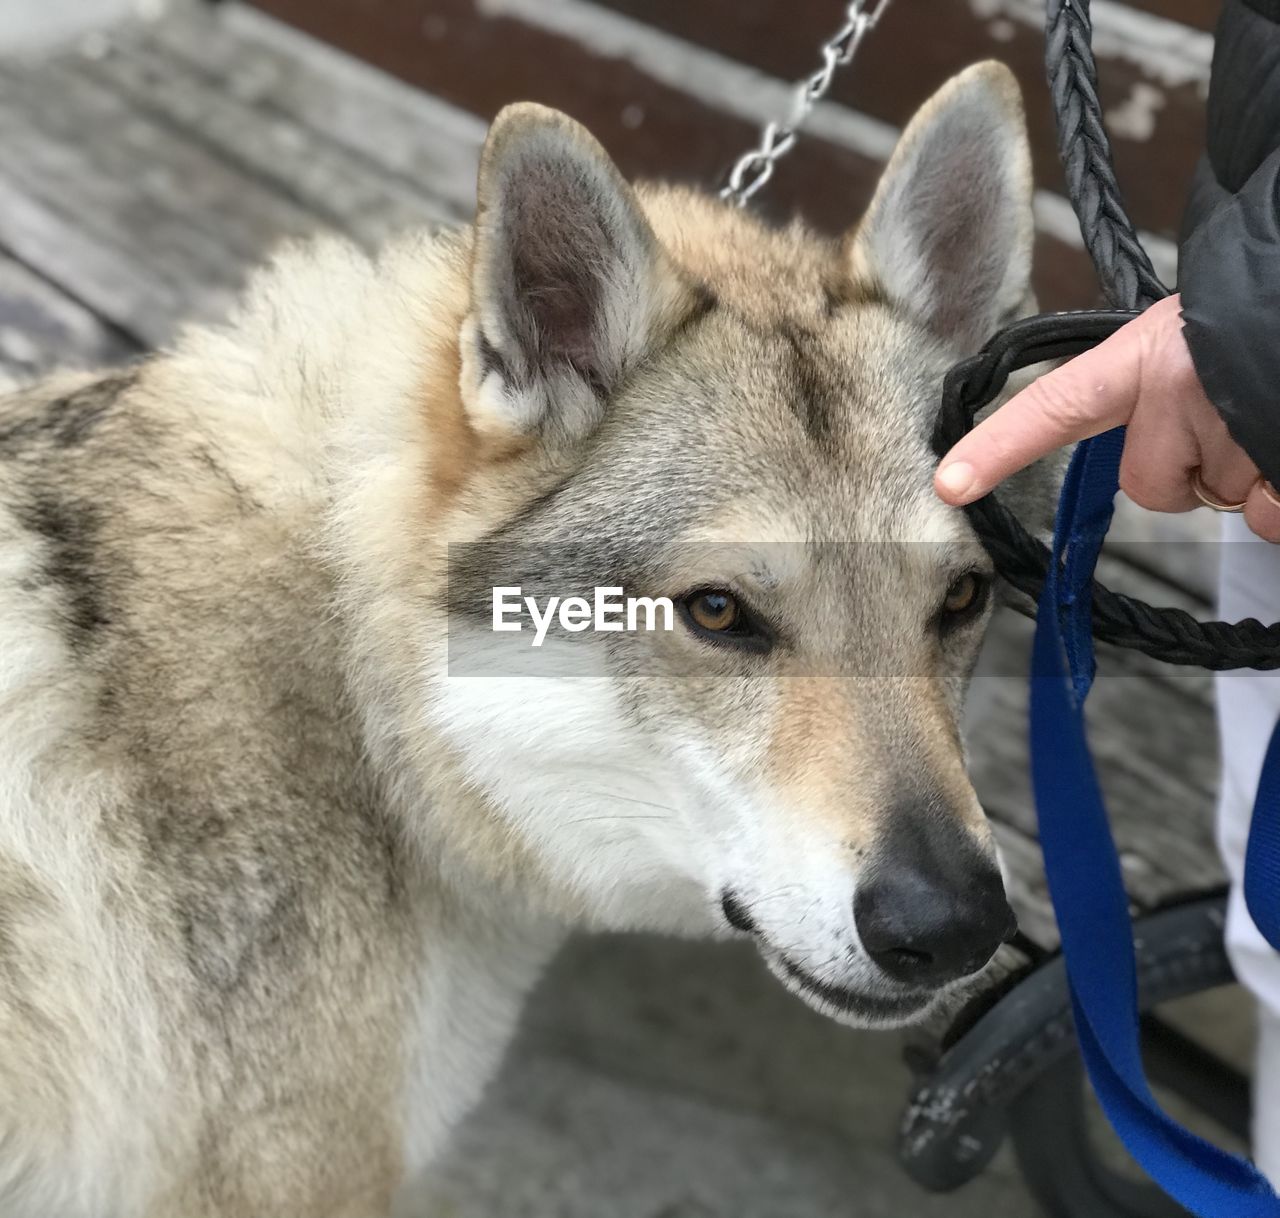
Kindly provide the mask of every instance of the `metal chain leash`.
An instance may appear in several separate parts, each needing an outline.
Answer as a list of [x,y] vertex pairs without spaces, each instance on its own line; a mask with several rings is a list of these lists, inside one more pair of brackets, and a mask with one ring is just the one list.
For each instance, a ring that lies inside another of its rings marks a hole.
[[810,76],[796,85],[792,107],[786,119],[768,122],[762,130],[760,143],[736,161],[720,194],[722,198],[743,206],[772,178],[777,162],[795,147],[798,134],[817,103],[827,95],[839,69],[852,63],[863,40],[879,21],[892,0],[852,0],[847,7],[844,23],[820,48],[822,63]]

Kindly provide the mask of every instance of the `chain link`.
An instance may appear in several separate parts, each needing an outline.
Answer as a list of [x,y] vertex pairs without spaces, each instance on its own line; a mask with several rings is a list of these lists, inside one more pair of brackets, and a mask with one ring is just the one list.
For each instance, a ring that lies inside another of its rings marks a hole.
[[789,115],[783,120],[770,121],[763,129],[760,143],[736,161],[720,196],[743,207],[772,177],[776,163],[795,146],[799,132],[817,103],[828,94],[838,70],[852,62],[864,38],[875,27],[892,0],[853,0],[847,6],[844,23],[821,47],[822,66],[795,86],[794,98]]

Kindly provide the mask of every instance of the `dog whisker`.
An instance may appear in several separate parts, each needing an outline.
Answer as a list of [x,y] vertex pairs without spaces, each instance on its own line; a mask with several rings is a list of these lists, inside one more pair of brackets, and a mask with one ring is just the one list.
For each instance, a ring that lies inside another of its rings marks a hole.
[[565,825],[574,825],[588,823],[634,821],[656,821],[665,820],[665,817],[654,815],[634,814],[630,815],[600,814],[601,815],[583,817],[564,822]]
[[652,808],[671,816],[678,816],[678,810],[672,806],[623,795],[608,791],[596,791],[588,789],[572,788],[566,790],[566,794],[587,796],[605,801],[613,801],[633,804],[637,806]]

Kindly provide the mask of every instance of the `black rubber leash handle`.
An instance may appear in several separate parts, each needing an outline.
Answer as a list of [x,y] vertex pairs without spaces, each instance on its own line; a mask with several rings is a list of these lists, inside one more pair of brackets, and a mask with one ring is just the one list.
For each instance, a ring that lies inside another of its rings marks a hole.
[[[1044,361],[1075,356],[1096,345],[1169,292],[1156,273],[1123,204],[1097,94],[1097,70],[1091,47],[1089,0],[1047,0],[1046,63],[1068,193],[1081,225],[1082,237],[1115,310],[1040,315],[1014,323],[996,335],[978,355],[953,368],[947,378],[933,441],[940,456],[973,427],[976,415],[999,395],[1012,371]],[[1202,622],[1180,609],[1154,607],[1093,582],[1093,630],[1098,639],[1145,653],[1166,662],[1218,670],[1280,668],[1280,624],[1267,626],[1252,618],[1238,623]],[[1003,577],[1036,602],[1050,558],[1049,549],[1027,531],[994,494],[966,507],[970,520]]]

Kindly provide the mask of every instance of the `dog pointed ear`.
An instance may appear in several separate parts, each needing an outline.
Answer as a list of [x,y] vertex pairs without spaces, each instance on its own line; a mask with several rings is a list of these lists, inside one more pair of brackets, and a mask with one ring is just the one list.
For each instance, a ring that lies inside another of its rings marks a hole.
[[631,189],[598,142],[583,127],[558,111],[527,103],[506,107],[493,122],[481,158],[469,315],[462,334],[464,393],[473,426],[488,434],[527,435],[537,432],[552,440],[571,441],[591,431],[619,380],[655,339],[688,296],[682,280],[659,245]]
[[918,316],[935,332],[965,351],[976,349],[1005,322],[1034,307],[1030,285],[1033,231],[1031,158],[1021,95],[1015,78],[1005,65],[992,61],[975,65],[948,81],[915,115],[898,144],[878,186],[874,199],[851,244],[855,277],[875,283],[892,300]]

